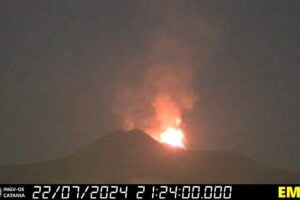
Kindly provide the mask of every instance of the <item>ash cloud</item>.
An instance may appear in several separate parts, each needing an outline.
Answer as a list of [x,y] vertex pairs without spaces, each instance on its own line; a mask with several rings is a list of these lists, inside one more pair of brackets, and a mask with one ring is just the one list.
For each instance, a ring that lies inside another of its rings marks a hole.
[[199,67],[207,61],[216,45],[215,38],[219,31],[214,24],[211,24],[209,19],[204,19],[197,13],[192,11],[187,15],[175,6],[164,5],[160,7],[160,13],[164,13],[163,19],[156,18],[151,20],[157,21],[159,20],[163,21],[159,25],[152,27],[151,31],[145,33],[146,40],[143,52],[134,57],[130,57],[114,75],[113,89],[114,93],[111,105],[113,111],[119,119],[120,125],[125,130],[136,128],[142,129],[154,137],[160,132],[168,127],[184,127],[183,113],[187,112],[191,112],[195,103],[199,98],[196,94],[194,88],[195,76],[199,71]]
[[181,122],[183,112],[191,110],[196,99],[196,96],[192,88],[193,74],[193,70],[190,61],[191,59],[189,50],[184,44],[177,41],[173,38],[167,37],[162,37],[150,46],[145,60],[140,63],[128,63],[132,65],[125,68],[124,71],[120,71],[116,76],[130,77],[131,78],[119,81],[112,104],[113,110],[120,120],[123,129],[139,128],[145,130],[153,136],[163,129],[169,126],[175,126]]

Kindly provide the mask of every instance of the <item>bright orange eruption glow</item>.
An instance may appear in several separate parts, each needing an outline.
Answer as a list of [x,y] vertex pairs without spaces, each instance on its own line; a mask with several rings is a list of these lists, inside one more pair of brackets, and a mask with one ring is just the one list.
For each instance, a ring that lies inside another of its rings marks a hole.
[[160,141],[167,144],[171,145],[171,146],[184,148],[184,144],[183,142],[184,138],[184,134],[183,134],[182,130],[174,128],[167,128],[165,131],[160,134]]

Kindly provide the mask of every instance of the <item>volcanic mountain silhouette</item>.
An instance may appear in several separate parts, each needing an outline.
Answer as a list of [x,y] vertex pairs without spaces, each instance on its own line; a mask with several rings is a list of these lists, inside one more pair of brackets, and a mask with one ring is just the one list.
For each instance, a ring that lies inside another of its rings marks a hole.
[[158,142],[140,130],[133,130],[128,132],[120,131],[108,134],[89,146],[65,158],[53,161],[34,164],[6,166],[0,167],[0,183],[104,183],[208,183],[299,183],[300,177],[281,170],[266,167],[240,154],[232,152],[208,151],[193,151],[176,148]]

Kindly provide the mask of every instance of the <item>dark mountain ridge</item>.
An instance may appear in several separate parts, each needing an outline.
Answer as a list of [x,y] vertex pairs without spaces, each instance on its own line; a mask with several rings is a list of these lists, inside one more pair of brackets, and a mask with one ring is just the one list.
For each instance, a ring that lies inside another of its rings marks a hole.
[[65,158],[52,161],[34,164],[5,166],[0,167],[0,183],[199,183],[300,183],[300,178],[298,175],[292,174],[284,171],[266,167],[247,157],[241,154],[232,152],[210,151],[194,151],[176,148],[158,142],[140,130],[134,130],[127,132],[119,131],[105,135],[97,141],[88,146]]

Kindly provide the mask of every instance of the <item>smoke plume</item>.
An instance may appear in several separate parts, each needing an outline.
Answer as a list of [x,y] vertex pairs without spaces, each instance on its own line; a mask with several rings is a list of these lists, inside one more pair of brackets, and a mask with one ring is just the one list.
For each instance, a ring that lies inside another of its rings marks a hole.
[[193,92],[192,88],[193,72],[190,62],[189,51],[185,45],[169,37],[162,37],[149,45],[149,49],[143,61],[139,62],[131,61],[124,69],[119,71],[117,77],[122,77],[116,90],[113,103],[113,110],[120,119],[122,128],[126,130],[136,128],[142,129],[155,138],[160,132],[169,127],[181,127],[183,123],[182,118],[183,113],[191,110],[195,101],[196,97]]

